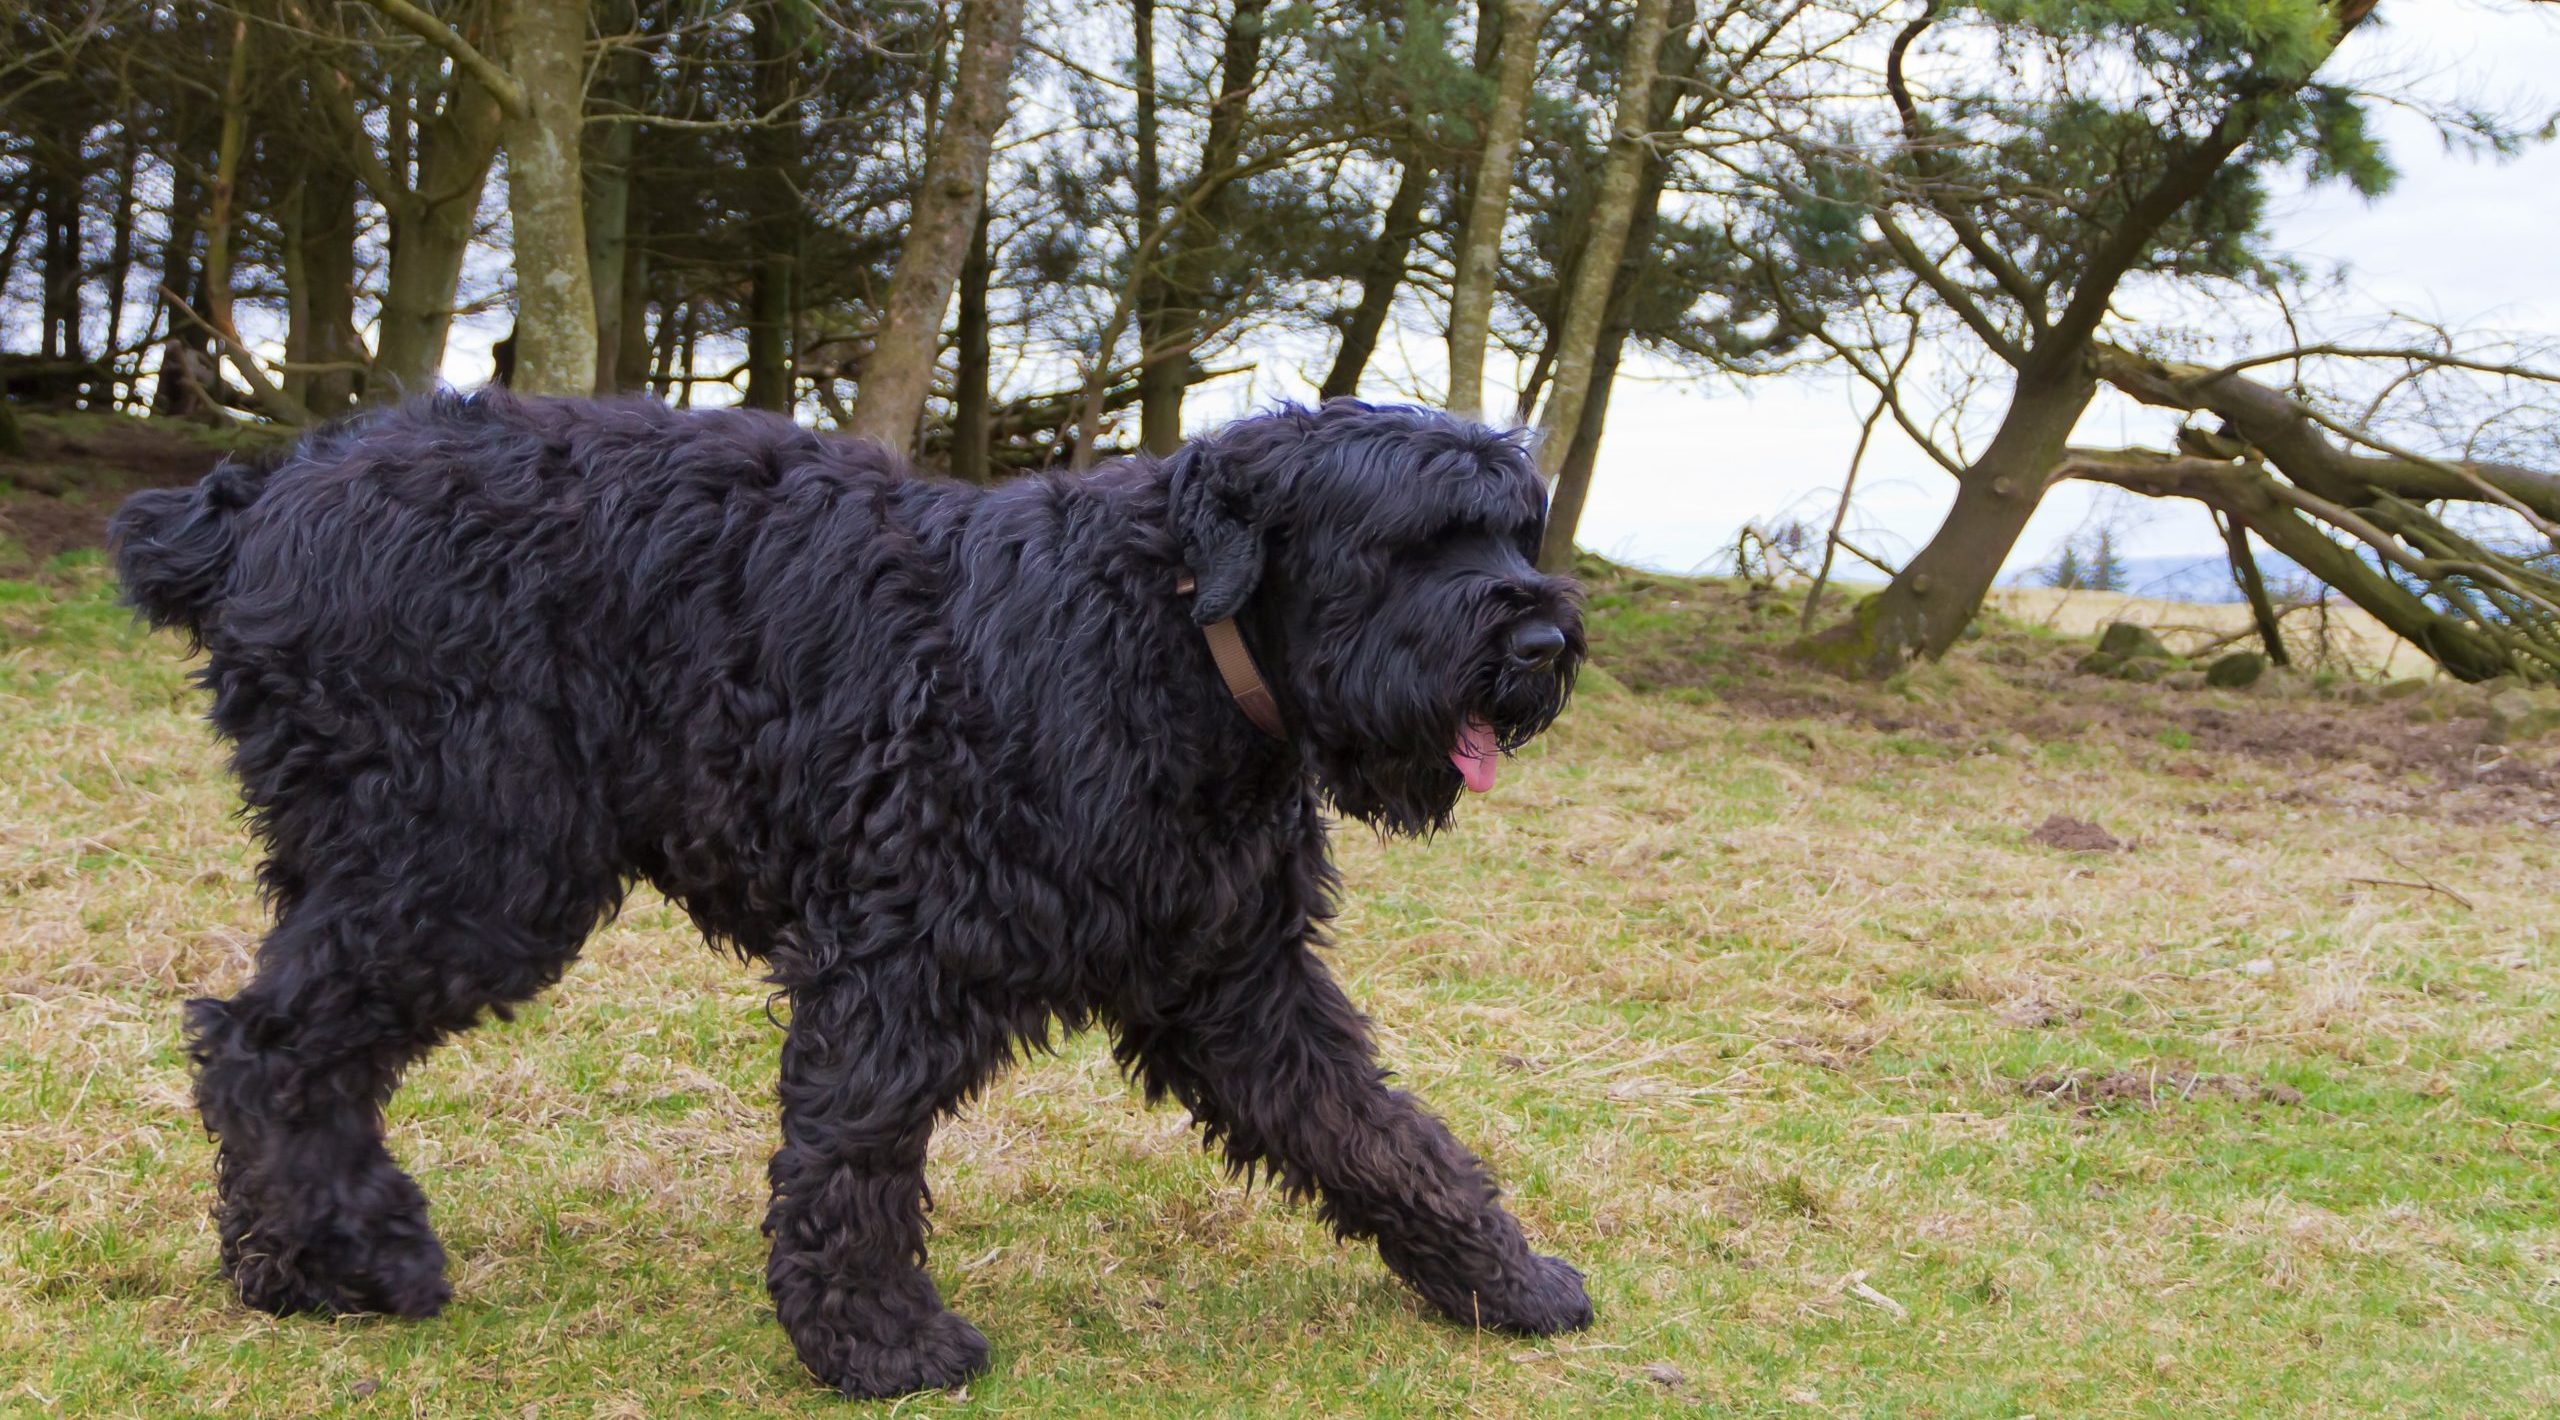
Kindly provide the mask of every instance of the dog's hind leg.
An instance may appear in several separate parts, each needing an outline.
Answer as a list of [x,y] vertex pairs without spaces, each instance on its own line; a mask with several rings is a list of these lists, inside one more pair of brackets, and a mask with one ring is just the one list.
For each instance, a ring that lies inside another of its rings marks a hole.
[[1268,1168],[1293,1195],[1317,1195],[1321,1214],[1342,1237],[1373,1238],[1388,1266],[1447,1316],[1464,1324],[1546,1335],[1587,1325],[1592,1312],[1578,1271],[1558,1259],[1533,1254],[1482,1164],[1408,1094],[1387,1088],[1358,1014],[1312,951],[1294,938],[1146,1020],[1122,1022],[1118,1053],[1154,1096],[1169,1092],[1187,1106],[1238,1169]]
[[923,986],[851,972],[792,986],[790,1024],[781,1060],[782,1144],[771,1163],[772,1201],[765,1227],[772,1245],[766,1280],[781,1324],[804,1364],[823,1382],[856,1398],[879,1398],[958,1385],[985,1368],[988,1344],[973,1326],[947,1310],[925,1268],[928,1197],[923,1171],[936,1117],[958,1105],[1005,1055],[1004,1037],[990,1022],[952,1019],[925,1004]]
[[427,1222],[425,1197],[384,1149],[382,1113],[402,1070],[445,1036],[471,1025],[483,1011],[522,1002],[558,978],[597,914],[536,930],[477,911],[418,901],[381,877],[340,874],[307,882],[282,905],[277,925],[260,947],[254,978],[231,999],[189,1002],[186,1029],[200,1111],[218,1146],[218,1225],[223,1269],[247,1304],[271,1312],[434,1314],[449,1297],[442,1247]]

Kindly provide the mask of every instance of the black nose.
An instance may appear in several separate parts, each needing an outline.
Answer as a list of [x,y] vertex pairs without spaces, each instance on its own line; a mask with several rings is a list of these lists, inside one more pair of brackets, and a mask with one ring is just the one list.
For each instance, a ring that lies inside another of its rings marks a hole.
[[1541,670],[1552,665],[1566,646],[1566,637],[1559,627],[1545,621],[1532,621],[1521,625],[1512,631],[1509,642],[1509,653],[1514,662],[1528,669]]

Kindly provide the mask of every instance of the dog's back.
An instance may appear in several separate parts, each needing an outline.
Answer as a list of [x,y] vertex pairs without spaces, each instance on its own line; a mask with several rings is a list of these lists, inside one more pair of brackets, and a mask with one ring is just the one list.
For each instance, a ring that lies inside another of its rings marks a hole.
[[[257,599],[271,618],[307,612],[310,631],[326,620],[393,610],[426,587],[470,587],[473,568],[532,550],[527,544],[598,532],[599,513],[676,538],[738,497],[768,492],[789,473],[825,462],[836,477],[892,476],[886,457],[861,459],[778,416],[738,410],[682,412],[649,401],[526,401],[495,390],[471,396],[440,395],[354,418],[305,436],[282,458],[227,460],[193,487],[138,492],[112,518],[108,535],[127,600],[152,623],[203,638],[234,600]],[[568,548],[554,545],[550,570],[566,574]],[[437,581],[422,579],[420,562],[439,562]]]
[[[1055,547],[1040,531],[1058,512],[1038,479],[991,491],[919,476],[876,444],[817,435],[773,414],[678,410],[653,402],[528,399],[497,393],[425,399],[313,432],[269,467],[227,463],[192,488],[137,494],[113,520],[115,556],[128,601],[154,624],[181,629],[209,652],[201,680],[275,865],[336,853],[354,819],[484,817],[550,861],[549,879],[652,878],[720,935],[743,945],[766,935],[742,905],[781,886],[747,881],[729,844],[772,841],[820,785],[850,782],[863,746],[918,733],[919,690],[930,686],[934,717],[965,713],[984,687],[973,665],[1005,649],[956,647],[951,603],[1013,597],[1038,580],[1015,550],[1001,579],[953,574],[977,518],[1021,526],[1007,547]],[[1071,614],[1078,597],[1051,595],[1050,618]]]

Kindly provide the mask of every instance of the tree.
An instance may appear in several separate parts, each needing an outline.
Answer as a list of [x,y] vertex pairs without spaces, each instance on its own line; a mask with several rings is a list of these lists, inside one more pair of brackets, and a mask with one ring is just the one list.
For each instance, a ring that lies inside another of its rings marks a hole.
[[[1618,371],[1629,345],[1707,375],[1777,357],[1797,339],[1787,327],[1771,325],[1728,233],[1729,195],[1719,190],[1718,155],[1767,122],[1756,101],[1837,41],[1854,16],[1809,25],[1806,5],[1714,7],[1701,23],[1693,0],[1671,0],[1648,108],[1637,131],[1641,157],[1622,239],[1597,221],[1612,151],[1624,152],[1623,82],[1633,28],[1624,12],[1602,6],[1557,32],[1558,68],[1575,76],[1571,89],[1541,90],[1532,114],[1530,153],[1515,187],[1515,206],[1525,217],[1515,274],[1507,274],[1498,337],[1530,364],[1516,416],[1525,421],[1554,393],[1574,293],[1599,265],[1607,294],[1587,356],[1584,394],[1568,433],[1558,409],[1543,449],[1555,476],[1540,561],[1557,569],[1570,564],[1581,513],[1594,475]],[[1576,330],[1573,347],[1580,362],[1584,332]]]
[[[1965,627],[2036,506],[2098,384],[2096,350],[2113,305],[2130,279],[2245,278],[2268,269],[2259,251],[2267,170],[2285,162],[2377,192],[2389,176],[2354,92],[2313,82],[2316,71],[2373,10],[2373,0],[2225,0],[2179,7],[2173,22],[2143,0],[2012,0],[1976,6],[1933,0],[1890,38],[1873,108],[1808,115],[1783,144],[1793,158],[1772,168],[1758,245],[1760,280],[1787,320],[1877,385],[1901,421],[1957,476],[1957,500],[1938,534],[1851,620],[1824,633],[1814,648],[1828,660],[1879,674],[1949,647]],[[1969,342],[2006,377],[2009,401],[1987,446],[1969,458],[1936,449],[1877,355],[1903,335],[1877,335],[1916,287],[1936,328]]]
[[[796,316],[806,297],[798,289],[806,228],[800,125],[765,117],[745,130],[745,220],[747,296],[743,404],[755,408],[788,413],[798,401],[799,381],[794,344]],[[778,115],[791,107],[798,95],[804,44],[802,8],[796,0],[754,0],[748,5],[754,74],[752,90],[759,114]]]
[[1449,382],[1445,405],[1452,413],[1471,418],[1481,416],[1483,364],[1495,297],[1502,237],[1509,213],[1512,186],[1526,124],[1529,93],[1536,76],[1540,35],[1547,14],[1541,0],[1500,0],[1504,8],[1496,12],[1493,0],[1484,0],[1483,13],[1489,18],[1499,12],[1502,25],[1498,47],[1499,79],[1486,115],[1465,220],[1461,227],[1449,309]]
[[[2101,482],[2153,496],[2193,498],[2215,511],[2236,535],[2253,533],[2423,650],[2455,677],[2474,681],[2507,674],[2560,680],[2560,460],[2553,460],[2560,371],[2536,350],[2469,348],[2440,331],[2420,343],[2369,345],[2326,342],[2210,367],[2155,359],[2107,344],[2096,351],[2099,377],[2139,401],[2193,416],[2172,450],[2071,449],[2052,475]],[[2292,389],[2267,384],[2252,373],[2278,363],[2296,368]],[[2273,620],[2261,593],[2256,597],[2262,629]]]
[[1458,193],[1444,190],[1441,182],[1457,152],[1476,137],[1461,130],[1469,113],[1482,109],[1498,59],[1499,10],[1486,5],[1487,33],[1479,35],[1479,54],[1471,64],[1456,54],[1457,6],[1431,1],[1388,11],[1342,46],[1333,61],[1348,100],[1373,100],[1388,111],[1379,124],[1381,148],[1374,156],[1394,182],[1381,208],[1374,192],[1354,192],[1379,214],[1375,234],[1352,249],[1340,277],[1358,286],[1357,301],[1324,315],[1324,323],[1340,332],[1333,359],[1317,388],[1320,401],[1355,395],[1417,263],[1428,261],[1427,239],[1436,234],[1430,210],[1436,196],[1444,213]]
[[588,7],[579,0],[518,0],[498,8],[497,45],[506,61],[503,67],[444,21],[408,0],[372,0],[388,19],[442,49],[490,95],[500,109],[500,138],[508,157],[508,197],[517,299],[513,387],[531,394],[587,394],[594,389],[597,364],[595,312],[584,225],[581,155]]
[[949,103],[917,187],[904,247],[886,297],[880,330],[864,369],[848,429],[892,447],[904,450],[912,443],[933,374],[939,334],[961,270],[978,235],[992,142],[1007,112],[1007,90],[1022,20],[1022,0],[966,0],[962,6],[960,56]]
[[[1669,18],[1670,0],[1636,0],[1620,73],[1617,117],[1592,213],[1587,255],[1574,277],[1556,338],[1555,372],[1541,416],[1540,466],[1551,479],[1560,472],[1571,442],[1580,429],[1604,321],[1639,198],[1654,113],[1653,88]],[[1581,489],[1576,488],[1571,508],[1560,510],[1557,520],[1566,532],[1548,539],[1539,559],[1546,570],[1564,572],[1571,562],[1571,529],[1578,523]]]
[[1141,444],[1150,453],[1169,454],[1181,443],[1181,407],[1198,347],[1203,340],[1208,290],[1230,237],[1229,226],[1236,203],[1235,180],[1249,134],[1248,124],[1262,68],[1270,0],[1236,0],[1226,20],[1215,88],[1208,101],[1206,129],[1195,174],[1188,188],[1159,221],[1152,252],[1139,254],[1139,293]]

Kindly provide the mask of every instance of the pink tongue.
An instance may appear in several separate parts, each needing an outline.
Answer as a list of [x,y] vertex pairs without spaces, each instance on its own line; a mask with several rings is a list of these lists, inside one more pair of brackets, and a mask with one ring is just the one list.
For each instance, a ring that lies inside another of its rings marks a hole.
[[1450,759],[1461,775],[1468,791],[1484,794],[1494,788],[1497,780],[1499,756],[1498,742],[1491,727],[1480,719],[1471,718],[1459,735],[1450,753]]

